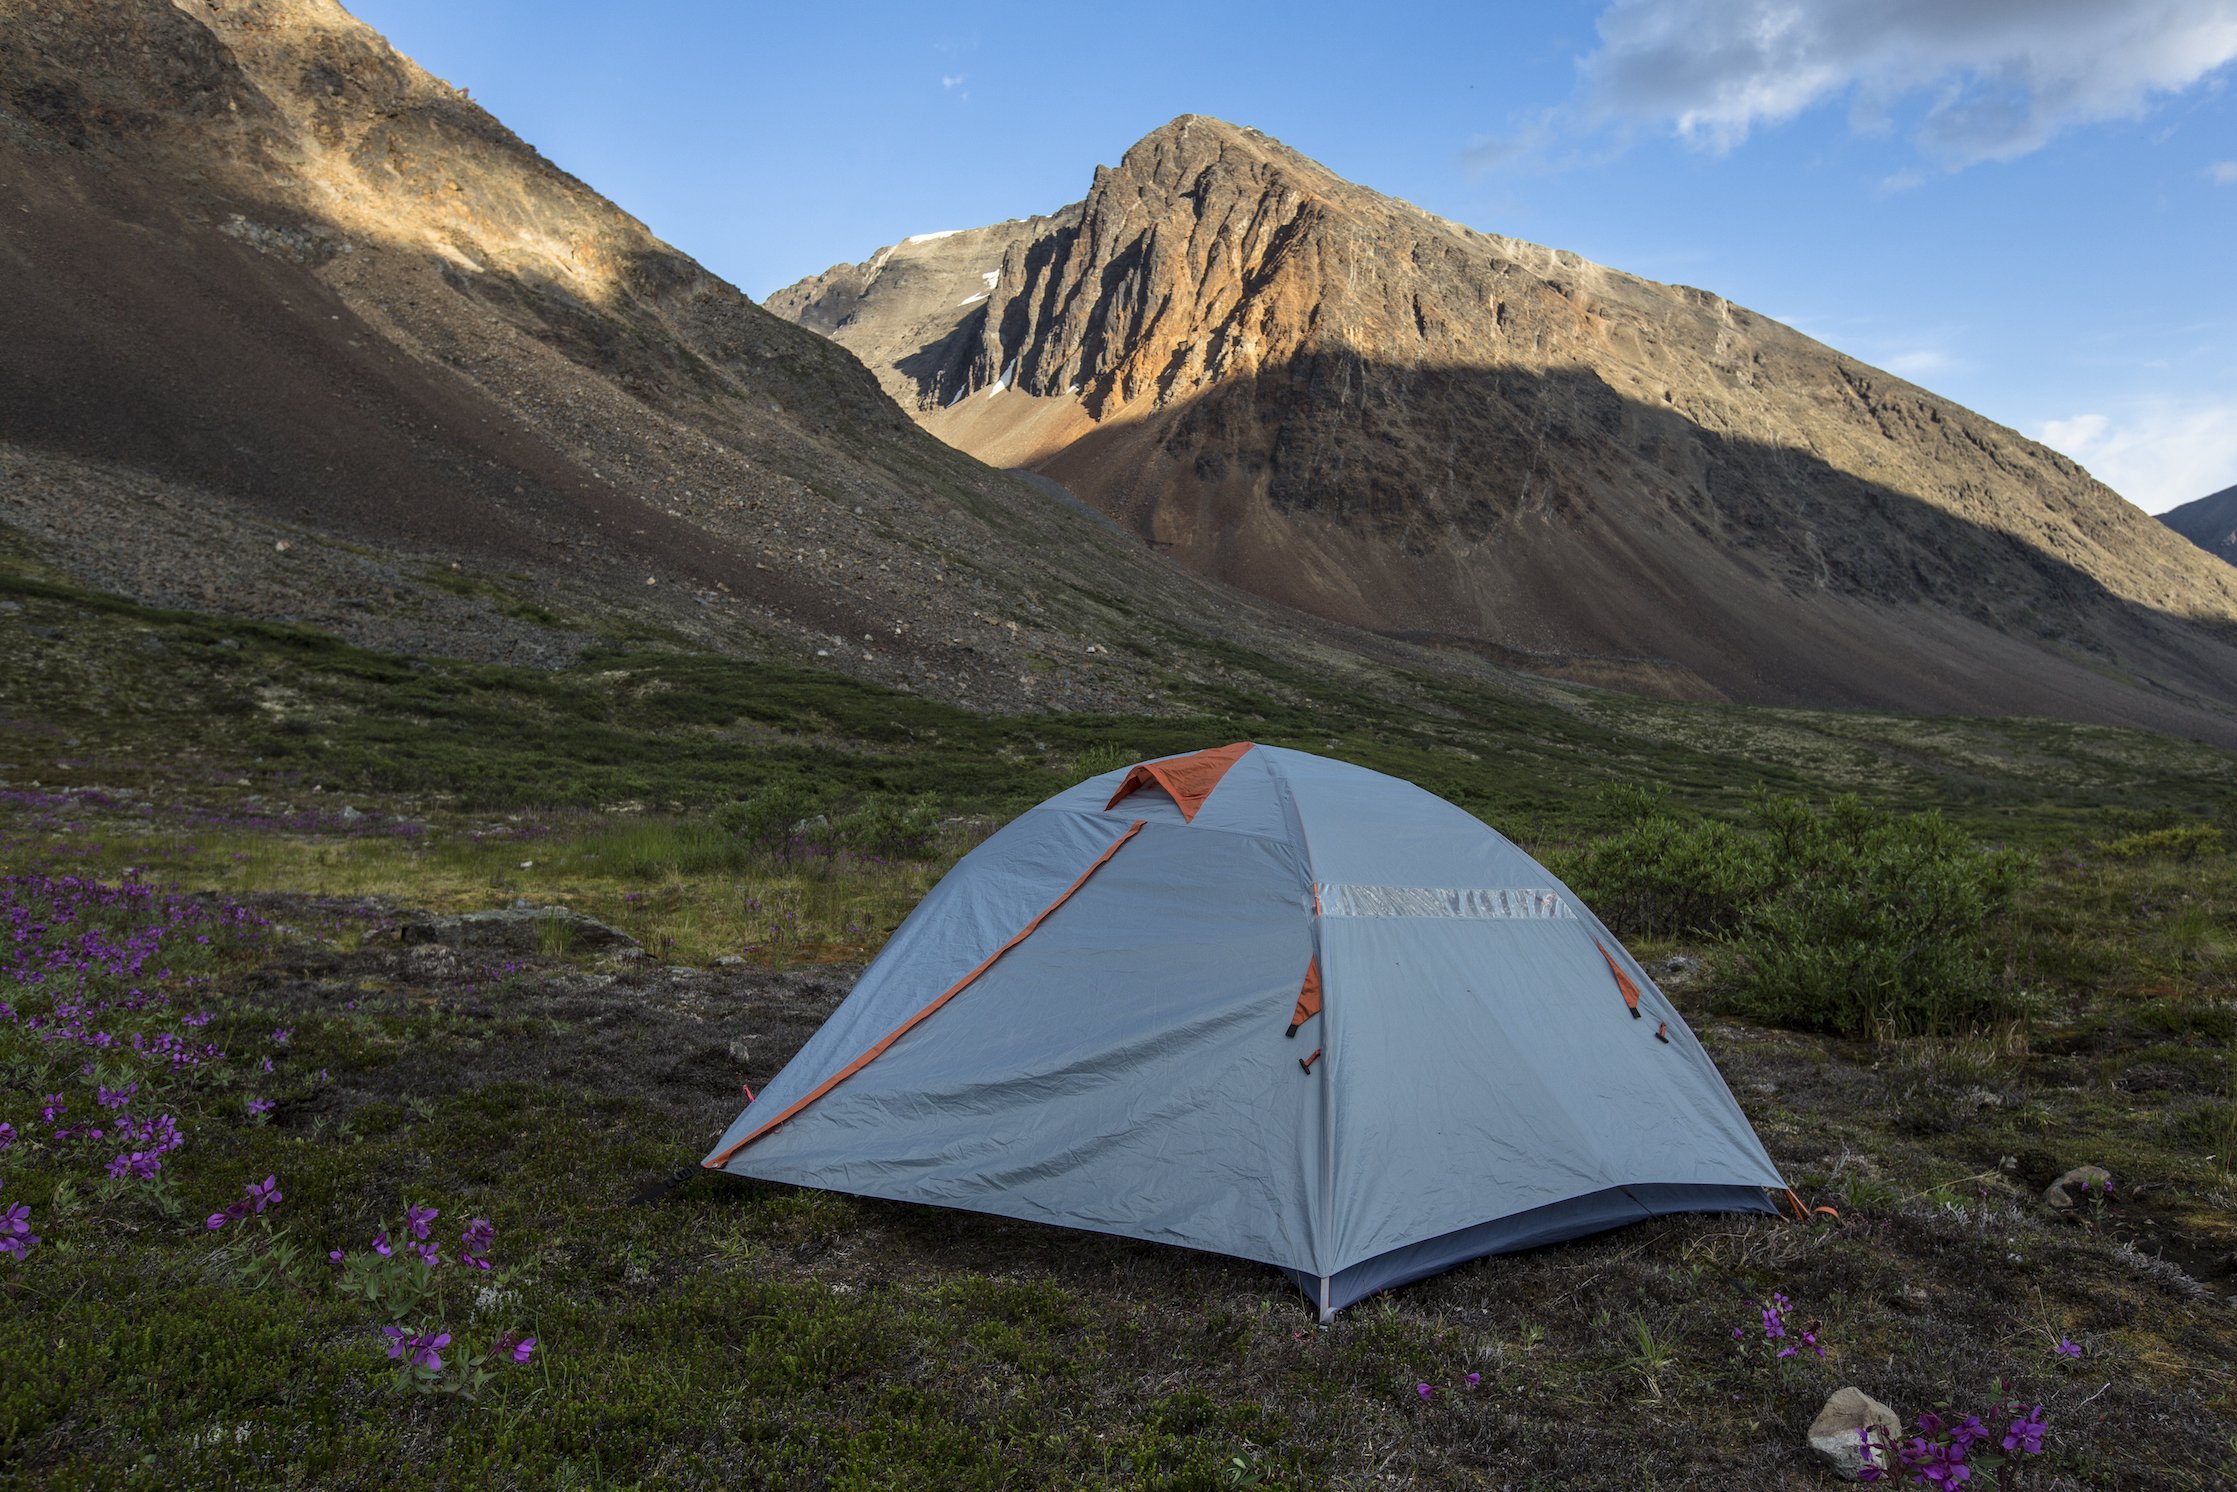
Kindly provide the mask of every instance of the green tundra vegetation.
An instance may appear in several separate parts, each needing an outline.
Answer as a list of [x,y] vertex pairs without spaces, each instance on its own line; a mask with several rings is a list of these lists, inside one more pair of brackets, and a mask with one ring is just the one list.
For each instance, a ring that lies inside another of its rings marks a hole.
[[[1788,1485],[1818,1477],[1800,1434],[1830,1388],[1852,1381],[1905,1413],[2043,1405],[2043,1485],[2220,1487],[2237,1445],[2237,773],[2227,752],[2143,733],[2039,721],[1934,720],[1644,701],[1552,684],[1402,674],[1373,691],[1190,639],[1153,715],[990,717],[787,662],[719,658],[646,633],[613,636],[552,671],[382,656],[303,629],[159,611],[94,593],[11,559],[0,567],[0,919],[0,1371],[0,1481],[23,1486],[1469,1487]],[[1271,1269],[1008,1221],[692,1174],[661,1192],[843,995],[855,971],[949,864],[1009,815],[1093,771],[1244,737],[1316,751],[1410,778],[1470,808],[1548,862],[1612,923],[1690,1018],[1813,1219],[1678,1218],[1460,1269],[1355,1307],[1326,1331]],[[402,940],[415,919],[525,902],[586,912],[638,940],[622,955],[549,918],[527,945],[476,950]],[[2085,1162],[2115,1179],[2054,1216],[2038,1194]]]

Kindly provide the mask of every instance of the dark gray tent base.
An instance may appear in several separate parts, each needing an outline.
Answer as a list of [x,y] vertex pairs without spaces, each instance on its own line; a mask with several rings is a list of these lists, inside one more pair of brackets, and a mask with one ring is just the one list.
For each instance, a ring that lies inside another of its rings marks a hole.
[[1612,1188],[1529,1210],[1402,1247],[1344,1269],[1328,1279],[1293,1269],[1283,1270],[1317,1307],[1325,1324],[1339,1310],[1377,1292],[1433,1275],[1473,1259],[1559,1242],[1666,1215],[1693,1213],[1777,1213],[1777,1209],[1765,1189],[1749,1185],[1650,1184]]

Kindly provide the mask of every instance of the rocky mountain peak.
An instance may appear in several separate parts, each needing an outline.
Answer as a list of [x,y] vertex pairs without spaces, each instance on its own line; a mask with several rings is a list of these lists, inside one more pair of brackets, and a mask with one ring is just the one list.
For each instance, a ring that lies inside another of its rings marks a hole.
[[1713,697],[1939,708],[2069,709],[2105,695],[2105,668],[2150,676],[2157,691],[2219,711],[2237,702],[2237,582],[2055,452],[1706,291],[1645,281],[1566,252],[1474,231],[1357,185],[1253,129],[1185,114],[1138,141],[1070,207],[839,267],[769,298],[768,307],[854,348],[925,428],[982,459],[1051,476],[1173,558],[1240,587],[1350,623],[1578,677]]
[[1132,175],[1170,190],[1193,191],[1206,172],[1224,169],[1238,173],[1292,174],[1321,189],[1344,190],[1349,185],[1318,163],[1255,128],[1235,124],[1206,115],[1183,114],[1140,139],[1123,154],[1117,168],[1097,168],[1097,179]]

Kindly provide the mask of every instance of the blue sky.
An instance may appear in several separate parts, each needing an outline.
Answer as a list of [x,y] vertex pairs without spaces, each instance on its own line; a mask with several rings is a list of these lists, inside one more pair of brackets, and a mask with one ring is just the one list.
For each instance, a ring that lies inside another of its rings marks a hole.
[[1250,4],[782,6],[751,0],[353,0],[353,11],[662,236],[755,296],[908,235],[1050,210],[1084,195],[1093,169],[1178,113],[1206,113],[1263,129],[1354,180],[1480,229],[1555,245],[1634,273],[1709,288],[2069,452],[2142,508],[2157,512],[2237,480],[2237,0],[1602,0],[1524,4]]

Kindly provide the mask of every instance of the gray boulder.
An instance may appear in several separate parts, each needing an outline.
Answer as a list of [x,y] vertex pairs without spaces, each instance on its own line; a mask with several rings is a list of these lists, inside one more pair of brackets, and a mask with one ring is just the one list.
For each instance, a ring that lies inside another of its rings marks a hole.
[[[1893,1449],[1902,1433],[1901,1422],[1892,1409],[1851,1385],[1831,1394],[1806,1432],[1810,1447],[1838,1475],[1852,1481],[1861,1480],[1861,1472],[1868,1464],[1885,1471],[1891,1467]],[[1874,1432],[1869,1450],[1861,1433],[1868,1429]]]

